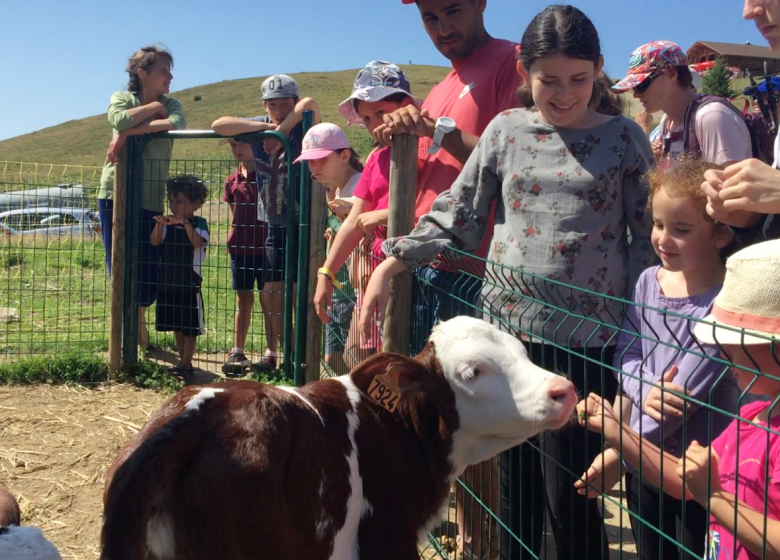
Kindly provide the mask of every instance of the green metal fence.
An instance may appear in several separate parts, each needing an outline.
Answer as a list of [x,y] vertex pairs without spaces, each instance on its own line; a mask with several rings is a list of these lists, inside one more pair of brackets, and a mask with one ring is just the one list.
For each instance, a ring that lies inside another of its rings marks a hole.
[[[412,355],[422,348],[434,320],[434,308],[441,319],[464,314],[481,317],[526,341],[533,362],[572,379],[581,397],[593,392],[612,399],[622,386],[637,385],[643,399],[673,363],[685,363],[689,369],[679,383],[696,394],[678,394],[693,408],[667,429],[641,429],[639,433],[679,458],[694,436],[703,445],[714,439],[731,421],[746,426],[753,419],[740,417],[737,410],[750,401],[773,398],[752,395],[736,387],[732,371],[746,370],[724,355],[698,344],[681,342],[680,335],[690,333],[699,320],[577,287],[451,250],[431,266],[416,271],[414,284]],[[617,482],[598,491],[607,481],[599,476],[587,483],[598,495],[590,500],[576,494],[574,486],[598,455],[608,448],[600,435],[573,424],[555,434],[546,433],[483,464],[469,468],[453,490],[446,521],[432,533],[421,552],[423,557],[461,558],[464,540],[471,543],[474,558],[703,558],[710,508],[679,502],[649,482],[652,468],[640,449],[640,462]],[[345,374],[352,360],[347,349],[343,358],[328,356],[332,364],[324,364],[331,375]],[[763,461],[757,480],[743,479],[741,487],[772,482],[774,463]],[[640,374],[627,372],[630,349],[642,345]],[[565,323],[573,326],[587,349],[573,343],[571,336],[557,336]],[[664,352],[672,358],[657,371],[647,370],[654,354]],[[331,317],[330,336],[354,324]],[[702,386],[690,387],[700,368],[708,368],[707,381]],[[759,371],[757,364],[749,370],[758,379],[780,380],[776,375]],[[665,330],[643,335],[642,326],[651,324],[661,324]],[[765,497],[762,505],[776,516],[779,508]],[[780,435],[777,430],[761,426],[767,437]],[[737,558],[732,548],[716,558]],[[352,254],[352,263],[364,251],[359,248]],[[622,456],[623,439],[614,447]],[[341,294],[341,300],[354,301],[350,294]],[[627,314],[634,317],[635,323],[624,321]]]
[[[208,190],[208,198],[196,213],[208,224],[209,239],[205,259],[200,263],[204,334],[198,336],[193,364],[207,379],[222,371],[222,366],[234,344],[234,334],[240,320],[236,318],[237,292],[234,288],[235,275],[242,273],[253,287],[240,286],[255,302],[251,309],[251,319],[243,349],[246,357],[256,365],[261,364],[264,349],[273,349],[278,355],[275,363],[260,368],[268,371],[281,367],[288,377],[298,376],[293,355],[294,301],[295,285],[301,285],[298,244],[299,215],[297,202],[292,205],[283,232],[277,248],[278,261],[272,267],[262,256],[269,248],[250,256],[251,262],[229,253],[228,238],[232,229],[245,227],[232,225],[233,213],[246,212],[257,214],[255,205],[230,204],[227,199],[225,181],[238,167],[227,146],[225,160],[184,160],[156,161],[143,157],[144,146],[150,141],[171,140],[178,142],[216,142],[222,137],[210,131],[186,131],[149,135],[128,145],[127,262],[133,265],[126,267],[122,356],[125,363],[133,363],[138,357],[136,341],[141,340],[139,330],[148,330],[150,350],[146,357],[162,363],[177,363],[176,342],[171,332],[159,332],[157,305],[144,305],[157,294],[147,295],[153,273],[163,275],[162,269],[154,270],[158,263],[159,251],[144,245],[154,224],[154,214],[170,214],[169,204],[161,208],[159,202],[165,195],[165,180],[185,173],[202,179]],[[270,131],[242,136],[244,140],[273,138],[281,142],[286,155],[284,165],[293,193],[290,199],[301,200],[300,189],[308,188],[310,178],[307,172],[302,180],[298,165],[293,167],[291,151],[287,138],[278,133]],[[256,192],[266,187],[247,180],[248,186]],[[155,200],[144,200],[152,192]]]
[[52,354],[75,350],[89,353],[105,351],[107,347],[108,283],[97,215],[97,199],[101,169],[94,167],[15,162],[0,162],[0,360],[40,354]]

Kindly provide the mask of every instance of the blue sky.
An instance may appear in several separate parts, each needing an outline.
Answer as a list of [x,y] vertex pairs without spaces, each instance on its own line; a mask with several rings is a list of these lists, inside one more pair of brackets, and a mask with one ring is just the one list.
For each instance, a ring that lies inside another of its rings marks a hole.
[[[168,46],[175,56],[173,91],[223,80],[261,76],[279,72],[326,71],[360,67],[370,59],[385,59],[401,64],[448,65],[424,33],[416,7],[402,5],[400,0],[235,0],[227,3],[210,0],[138,0],[117,4],[95,0],[0,0],[0,54],[0,140],[104,111],[111,93],[126,86],[124,67],[127,57],[141,45],[159,41]],[[752,23],[741,20],[741,0],[657,0],[644,2],[620,0],[581,0],[576,4],[592,18],[600,32],[607,70],[614,78],[625,71],[631,50],[650,40],[667,38],[687,48],[697,40],[765,44]],[[492,36],[518,41],[531,18],[551,2],[540,0],[487,0],[486,25]]]

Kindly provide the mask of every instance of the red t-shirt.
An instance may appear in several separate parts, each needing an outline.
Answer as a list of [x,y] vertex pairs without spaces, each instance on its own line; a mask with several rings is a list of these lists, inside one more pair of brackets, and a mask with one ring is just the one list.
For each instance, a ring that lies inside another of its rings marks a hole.
[[[443,116],[453,118],[461,131],[480,136],[492,119],[502,111],[520,106],[516,93],[522,82],[516,68],[515,43],[493,38],[489,43],[467,58],[453,63],[453,69],[443,81],[431,90],[423,105],[433,119]],[[420,138],[418,152],[418,190],[415,215],[417,220],[423,215],[429,212],[435,198],[442,192],[449,189],[460,173],[463,166],[443,148],[432,156],[427,151],[432,143],[431,138]],[[485,238],[476,254],[480,257],[487,256],[493,229],[493,215],[491,215]]]
[[[372,204],[372,210],[384,210],[389,208],[389,179],[391,156],[391,147],[384,147],[375,151],[369,156],[359,181],[355,188],[353,195]],[[374,240],[372,244],[372,254],[383,261],[385,256],[381,249],[381,245],[386,238],[387,232],[385,226],[379,226],[374,234]]]
[[258,211],[257,206],[258,202],[256,177],[254,171],[250,172],[247,177],[244,177],[239,167],[225,182],[223,200],[233,205],[232,227],[228,239],[228,250],[230,254],[239,255],[259,255],[263,254],[267,233],[267,224],[257,219]]

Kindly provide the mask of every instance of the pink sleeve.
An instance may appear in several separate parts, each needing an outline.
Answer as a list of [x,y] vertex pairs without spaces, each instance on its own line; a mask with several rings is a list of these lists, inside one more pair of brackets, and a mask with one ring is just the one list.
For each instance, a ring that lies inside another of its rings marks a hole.
[[717,102],[712,102],[700,109],[696,116],[696,132],[699,142],[700,148],[705,159],[720,165],[730,162],[742,161],[752,157],[752,146],[749,131],[744,121],[737,113]]
[[522,107],[517,97],[517,91],[523,82],[515,67],[517,62],[513,51],[504,60],[496,74],[496,107],[494,113],[497,114],[507,109],[518,108]]
[[364,169],[358,182],[354,189],[353,196],[372,203],[374,205],[374,194],[371,188],[374,176],[377,171],[377,152],[373,152],[369,157],[365,165]]
[[370,155],[360,179],[354,190],[354,196],[371,203],[371,208],[366,210],[372,210],[377,209],[383,198],[387,198],[389,191],[390,147],[377,150]]

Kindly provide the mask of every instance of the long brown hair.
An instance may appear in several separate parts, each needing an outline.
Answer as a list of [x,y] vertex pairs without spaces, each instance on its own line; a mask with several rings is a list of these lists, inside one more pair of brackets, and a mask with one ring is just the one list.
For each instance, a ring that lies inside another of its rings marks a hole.
[[589,107],[598,113],[610,116],[618,116],[623,114],[624,108],[623,97],[614,93],[611,89],[612,85],[612,81],[606,73],[602,71],[594,82],[594,88]]
[[143,47],[134,53],[129,59],[126,68],[129,78],[127,90],[137,95],[140,94],[142,87],[140,79],[136,70],[141,69],[148,71],[155,64],[159,56],[167,60],[171,69],[173,66],[173,59],[172,54],[160,45],[152,45]]
[[364,168],[364,163],[352,147],[335,150],[335,152],[339,154],[343,153],[343,151],[348,150],[350,151],[349,165],[357,172],[363,172]]

